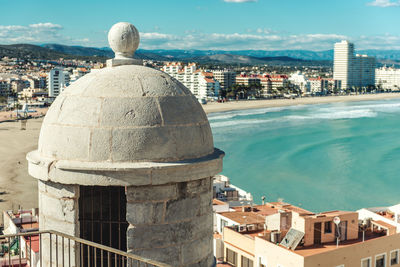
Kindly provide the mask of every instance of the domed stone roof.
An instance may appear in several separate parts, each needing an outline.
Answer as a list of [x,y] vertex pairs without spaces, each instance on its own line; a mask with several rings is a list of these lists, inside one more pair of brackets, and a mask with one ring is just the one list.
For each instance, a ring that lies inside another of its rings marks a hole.
[[41,156],[58,160],[74,160],[94,162],[103,161],[120,162],[151,161],[161,162],[200,158],[213,153],[214,149],[211,129],[206,115],[198,101],[187,88],[178,81],[163,72],[147,67],[136,65],[121,65],[113,67],[108,67],[88,74],[78,80],[68,87],[59,95],[51,106],[43,122],[40,134],[38,151]]
[[187,88],[178,81],[165,73],[154,69],[142,66],[142,61],[133,58],[133,54],[138,47],[140,37],[137,29],[130,23],[122,22],[114,25],[110,30],[108,36],[110,45],[117,57],[107,61],[107,68],[95,71],[79,79],[61,93],[51,106],[43,122],[39,139],[38,156],[56,160],[71,160],[85,162],[166,162],[200,158],[212,154],[214,150],[211,130],[207,117],[198,101]]
[[117,56],[107,61],[107,68],[93,71],[78,80],[64,90],[56,99],[45,116],[40,133],[38,149],[27,153],[29,174],[37,179],[65,184],[71,184],[105,186],[135,186],[168,184],[172,182],[184,182],[212,176],[222,171],[223,151],[214,148],[212,134],[207,117],[198,101],[187,88],[178,81],[163,72],[142,66],[141,60],[134,59],[133,54],[139,45],[139,35],[137,29],[130,23],[116,23],[108,34],[110,45]]

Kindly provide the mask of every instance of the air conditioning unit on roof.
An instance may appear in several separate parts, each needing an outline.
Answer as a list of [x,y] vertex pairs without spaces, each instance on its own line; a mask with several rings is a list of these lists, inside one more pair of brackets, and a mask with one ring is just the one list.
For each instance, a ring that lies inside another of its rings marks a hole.
[[239,232],[246,232],[247,230],[247,229],[246,225],[240,225],[239,228]]
[[249,231],[253,231],[257,230],[257,229],[256,225],[252,224],[248,224],[250,225],[247,225],[247,230]]

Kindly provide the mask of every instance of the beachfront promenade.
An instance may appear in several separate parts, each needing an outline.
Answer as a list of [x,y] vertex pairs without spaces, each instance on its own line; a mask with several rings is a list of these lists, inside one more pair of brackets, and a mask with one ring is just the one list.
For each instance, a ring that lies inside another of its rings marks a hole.
[[[17,113],[14,111],[1,111],[0,114],[0,122],[17,120]],[[31,118],[36,118],[44,116],[47,112],[48,108],[34,108],[35,112],[31,112],[28,114],[30,117]],[[19,114],[19,115],[23,115],[21,111]]]
[[[210,102],[202,106],[207,114],[217,112],[261,108],[276,107],[296,105],[319,104],[343,102],[366,101],[378,100],[396,98],[400,98],[400,93],[382,93],[378,94],[367,94],[357,95],[335,96],[306,97],[291,99],[272,99],[250,100],[229,101],[224,103]],[[12,120],[17,120],[16,113],[11,111],[0,112],[0,122]],[[36,112],[28,114],[33,118],[41,117],[46,114],[48,108],[36,108]]]

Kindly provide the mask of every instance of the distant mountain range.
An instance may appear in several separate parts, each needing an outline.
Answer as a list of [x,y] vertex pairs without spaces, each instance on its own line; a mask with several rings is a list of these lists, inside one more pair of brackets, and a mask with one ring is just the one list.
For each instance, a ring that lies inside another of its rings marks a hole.
[[[232,51],[224,50],[165,50],[161,49],[151,50],[139,49],[136,53],[137,57],[145,59],[164,60],[196,60],[208,62],[213,61],[229,63],[244,63],[252,64],[263,63],[273,61],[279,62],[304,61],[333,61],[333,50],[318,51],[302,50],[280,50],[276,51],[254,50],[236,50]],[[111,49],[107,47],[99,48],[94,48],[78,46],[67,46],[55,44],[44,44],[43,47],[49,48],[59,52],[70,54],[86,56],[98,56],[113,57],[114,55]],[[365,54],[376,57],[379,62],[388,63],[400,63],[400,50],[360,50],[356,53]]]
[[[135,55],[137,58],[163,61],[170,61],[174,60],[199,62],[205,64],[217,63],[224,64],[240,64],[251,65],[262,64],[285,65],[293,65],[306,64],[304,65],[315,63],[315,60],[297,58],[285,55],[282,56],[278,54],[268,54],[267,51],[255,51],[251,50],[245,51],[237,51],[207,50],[152,50],[138,49]],[[43,47],[59,52],[83,56],[101,56],[110,58],[114,56],[114,52],[109,47],[98,48],[75,46],[68,46],[56,44],[44,44]],[[323,59],[317,64],[326,64]]]
[[[240,50],[236,51],[216,50],[150,50],[140,49],[136,52],[135,57],[145,59],[163,61],[170,61],[174,60],[185,61],[192,61],[206,64],[210,63],[231,64],[246,64],[251,65],[260,64],[283,65],[331,65],[333,58],[333,50],[320,51],[298,50],[285,50],[275,51],[253,50]],[[113,51],[107,47],[100,48],[77,46],[71,46],[56,44],[44,44],[40,46],[27,44],[16,44],[14,45],[0,45],[0,57],[6,56],[23,58],[48,59],[57,59],[61,57],[68,59],[76,58],[90,60],[104,61],[108,58],[114,57]],[[400,50],[359,50],[357,53],[375,56],[380,64],[391,64],[400,65]]]

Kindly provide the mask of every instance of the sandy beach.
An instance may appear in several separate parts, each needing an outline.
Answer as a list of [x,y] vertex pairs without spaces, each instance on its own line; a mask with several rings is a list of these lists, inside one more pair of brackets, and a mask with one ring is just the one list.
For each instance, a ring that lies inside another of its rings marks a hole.
[[0,123],[0,211],[8,209],[16,209],[20,206],[24,208],[38,207],[37,190],[37,180],[28,175],[27,162],[25,158],[27,152],[31,151],[37,148],[37,142],[42,121],[42,119],[31,119],[27,121],[26,130],[20,130],[21,126],[21,121],[7,122]]
[[249,100],[233,101],[222,103],[212,102],[202,105],[204,110],[207,114],[217,112],[231,111],[235,110],[254,109],[259,108],[278,107],[295,105],[318,104],[344,102],[366,101],[377,100],[389,99],[394,98],[400,98],[400,93],[383,93],[381,94],[351,95],[347,96],[336,96],[314,97],[307,97],[292,99],[281,99],[259,100]]
[[[21,126],[21,121],[5,122],[0,122],[0,211],[8,209],[17,209],[20,205],[24,208],[38,207],[37,192],[37,181],[28,174],[27,163],[25,157],[28,152],[36,149],[41,125],[43,119],[41,118],[27,120],[26,130],[20,130]],[[394,98],[400,98],[400,93],[395,93],[391,94],[387,94],[348,96],[338,96],[291,99],[240,101],[235,101],[224,103],[210,103],[202,106],[207,113],[259,108],[312,104],[357,101],[378,100]],[[7,114],[0,113],[0,118],[7,118]]]

